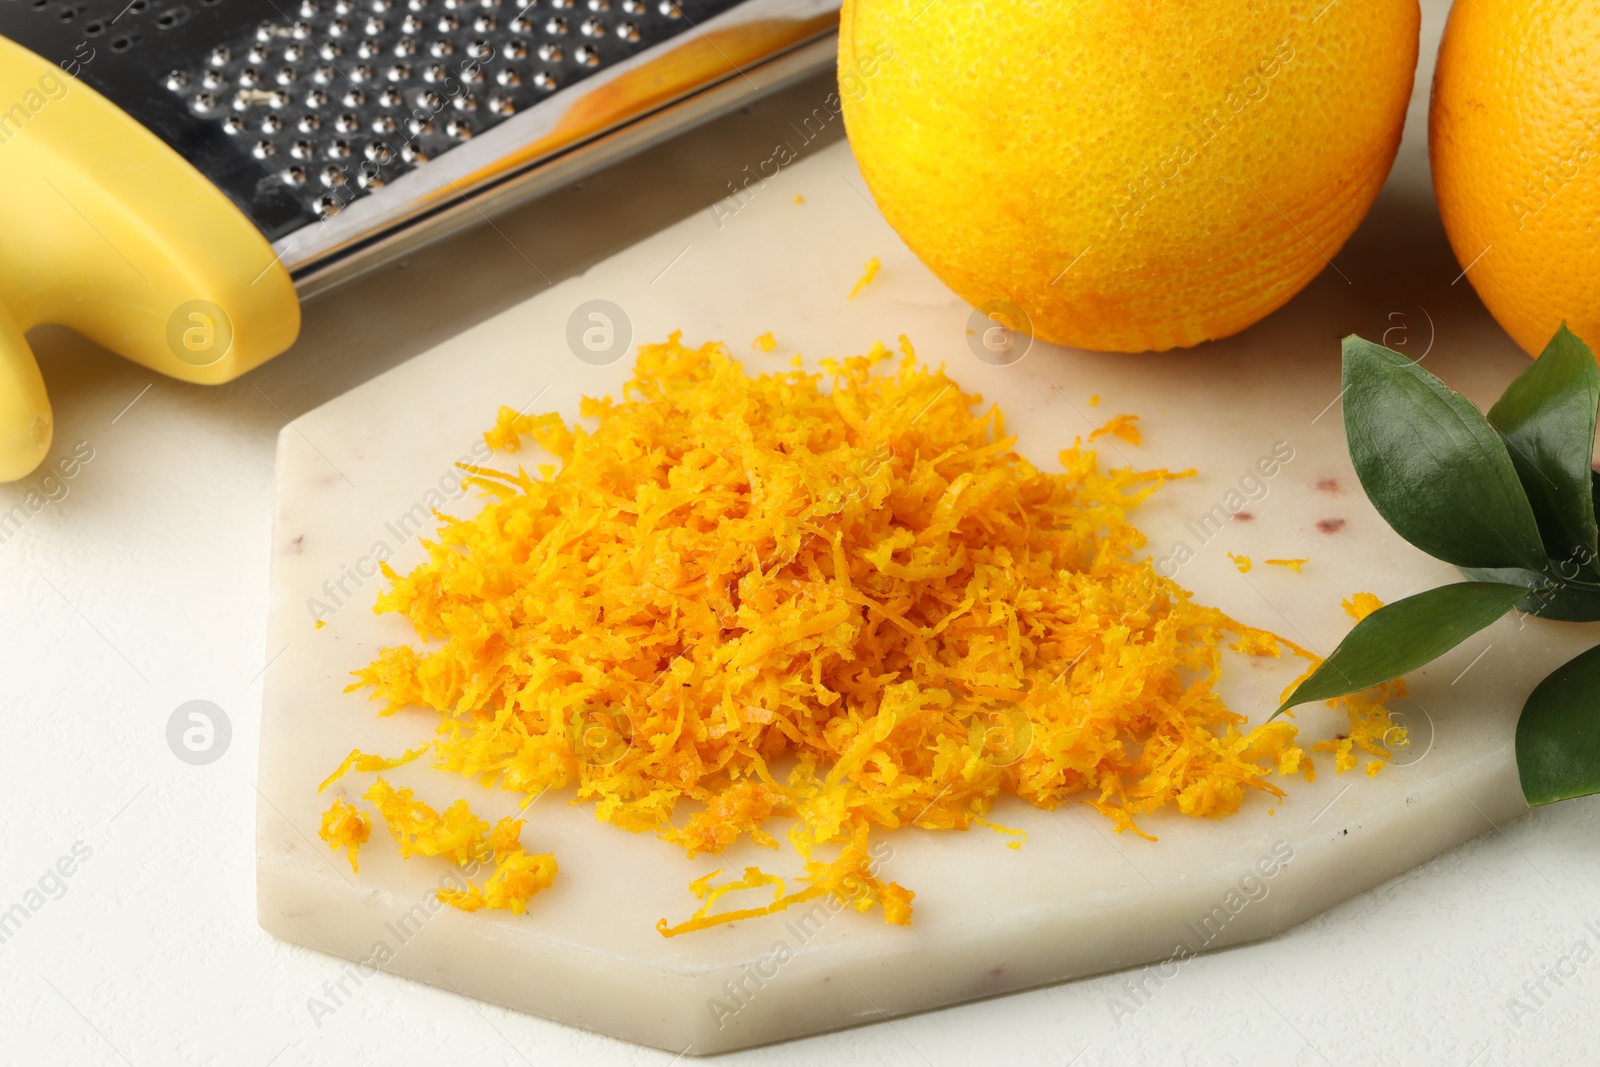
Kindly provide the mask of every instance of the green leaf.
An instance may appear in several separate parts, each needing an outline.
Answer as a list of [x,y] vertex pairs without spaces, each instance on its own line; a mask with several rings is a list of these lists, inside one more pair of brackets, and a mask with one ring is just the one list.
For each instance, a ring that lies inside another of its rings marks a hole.
[[1461,567],[1520,567],[1541,571],[1548,565],[1536,520],[1503,440],[1472,403],[1400,354],[1352,335],[1343,341],[1346,432],[1351,455],[1367,496],[1393,529],[1413,545],[1437,558]]
[[1510,457],[1535,514],[1545,549],[1550,561],[1593,574],[1600,547],[1596,524],[1592,460],[1600,398],[1600,369],[1591,350],[1562,324],[1539,358],[1511,384],[1487,416],[1507,443]]
[[[1528,595],[1514,607],[1517,611],[1549,620],[1585,622],[1600,621],[1600,584],[1592,580],[1552,582],[1548,576],[1519,568],[1460,568],[1462,575],[1470,581],[1488,582],[1520,585],[1528,589]],[[1563,563],[1556,566],[1563,576],[1573,572],[1575,565]]]
[[1600,791],[1600,647],[1595,647],[1573,659],[1548,676],[1530,695],[1518,722],[1515,742],[1519,775],[1524,795],[1530,805],[1542,805]]
[[1297,704],[1328,699],[1359,691],[1392,680],[1428,663],[1500,618],[1529,593],[1523,586],[1476,582],[1445,585],[1386,605],[1360,621],[1316,671],[1296,688],[1275,715]]

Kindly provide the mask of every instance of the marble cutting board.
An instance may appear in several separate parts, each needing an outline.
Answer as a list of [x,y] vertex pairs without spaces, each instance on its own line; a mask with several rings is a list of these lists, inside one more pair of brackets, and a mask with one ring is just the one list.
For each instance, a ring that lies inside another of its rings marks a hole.
[[[359,876],[315,837],[326,796],[314,789],[351,747],[394,755],[431,735],[430,717],[418,710],[379,720],[367,698],[342,687],[382,646],[414,640],[405,622],[371,613],[379,553],[402,571],[420,561],[429,505],[463,515],[481,503],[456,489],[453,463],[468,456],[500,405],[576,414],[579,397],[616,392],[632,357],[576,356],[568,332],[601,299],[636,344],[682,328],[689,342],[721,338],[753,369],[782,369],[796,351],[812,357],[856,353],[903,333],[966,388],[1003,405],[1022,452],[1052,468],[1056,451],[1120,411],[1140,414],[1144,446],[1102,439],[1103,463],[1200,469],[1199,477],[1169,485],[1135,515],[1156,557],[1202,600],[1327,654],[1351,625],[1339,600],[1363,589],[1390,601],[1456,577],[1394,537],[1363,498],[1349,465],[1340,424],[1337,337],[1353,330],[1406,346],[1483,405],[1494,397],[1525,360],[1456,289],[1398,294],[1325,274],[1286,309],[1241,336],[1194,352],[1134,357],[1063,351],[1040,343],[1007,367],[976,355],[971,311],[918,263],[874,209],[843,143],[791,167],[741,200],[730,199],[491,319],[295,421],[280,438],[258,813],[258,918],[270,933],[350,960],[341,977],[351,989],[383,970],[592,1030],[690,1055],[719,1052],[1121,968],[1143,968],[1134,981],[1160,984],[1192,953],[1270,936],[1524,812],[1510,746],[1519,706],[1544,673],[1600,638],[1600,629],[1507,619],[1415,676],[1403,712],[1415,742],[1378,776],[1334,775],[1326,754],[1316,783],[1284,779],[1288,797],[1218,822],[1165,816],[1145,821],[1159,843],[1117,833],[1093,811],[1002,805],[994,818],[1029,834],[1021,851],[987,830],[883,834],[882,874],[917,891],[913,927],[826,908],[791,912],[667,940],[654,927],[692,912],[688,881],[719,866],[797,873],[794,856],[754,848],[688,862],[676,848],[599,823],[567,796],[545,795],[527,809],[526,845],[556,853],[562,873],[523,917],[442,909],[431,894],[451,876],[445,860],[400,861],[381,827],[363,851]],[[516,811],[518,799],[421,764],[387,774],[439,808],[463,795],[489,819]],[[1261,721],[1295,666],[1235,660],[1223,690],[1235,708]],[[1385,226],[1424,203],[1426,176],[1414,151],[1403,160],[1368,226]],[[1312,707],[1299,715],[1306,739],[1335,734],[1336,714]],[[844,299],[870,256],[882,258],[882,274],[853,301]],[[1381,273],[1384,257],[1358,242],[1341,259]],[[770,356],[752,350],[751,339],[770,329],[780,345]],[[1275,452],[1293,456],[1262,479],[1256,463]],[[1308,557],[1302,575],[1262,560]],[[339,787],[358,797],[371,776],[351,775]],[[1253,556],[1256,568],[1241,575],[1225,553]]]

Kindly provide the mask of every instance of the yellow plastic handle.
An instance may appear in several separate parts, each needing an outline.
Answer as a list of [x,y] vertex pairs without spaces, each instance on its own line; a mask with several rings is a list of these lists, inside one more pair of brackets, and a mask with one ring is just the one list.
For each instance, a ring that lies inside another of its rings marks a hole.
[[299,331],[299,307],[292,281],[265,238],[219,190],[165,144],[82,81],[11,42],[0,38],[0,480],[15,480],[33,471],[49,451],[53,420],[43,381],[24,332],[43,323],[63,324],[137,363],[182,380],[210,385],[231,380],[289,347]]
[[11,481],[27,475],[41,462],[48,452],[52,437],[51,409],[41,374],[23,333],[4,308],[0,306],[0,481]]

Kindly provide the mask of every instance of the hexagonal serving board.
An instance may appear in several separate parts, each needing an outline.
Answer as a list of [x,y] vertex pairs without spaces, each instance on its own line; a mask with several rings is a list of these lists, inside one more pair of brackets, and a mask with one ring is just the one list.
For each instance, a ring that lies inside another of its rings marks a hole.
[[[1596,630],[1507,619],[1411,679],[1412,748],[1376,777],[1334,774],[1326,754],[1316,783],[1285,779],[1286,799],[1253,798],[1237,816],[1215,822],[1168,815],[1144,821],[1159,843],[1121,834],[1089,809],[1001,805],[994,819],[1029,834],[1020,851],[992,831],[883,833],[882,873],[917,892],[911,928],[820,905],[664,940],[655,921],[685,919],[695,906],[687,882],[719,866],[798,873],[794,855],[747,848],[689,862],[676,847],[600,823],[566,797],[547,794],[527,809],[526,845],[558,856],[560,877],[522,916],[442,908],[431,893],[451,876],[444,859],[401,861],[381,827],[362,853],[360,876],[316,838],[320,813],[338,789],[359,796],[371,777],[355,774],[321,797],[315,787],[352,747],[393,755],[431,736],[432,715],[414,710],[381,720],[365,696],[342,688],[383,646],[415,640],[404,620],[372,614],[380,555],[402,571],[422,560],[430,506],[465,515],[482,502],[458,491],[453,463],[469,455],[501,405],[576,414],[580,396],[616,393],[632,358],[598,366],[575,357],[567,338],[575,308],[602,299],[622,308],[636,344],[682,328],[688,341],[724,339],[750,369],[783,369],[797,350],[811,357],[856,353],[903,333],[966,388],[1002,405],[1023,453],[1050,469],[1057,451],[1119,411],[1140,414],[1144,446],[1102,438],[1105,464],[1199,468],[1199,477],[1169,484],[1135,515],[1155,555],[1204,601],[1326,653],[1352,625],[1339,601],[1363,589],[1390,601],[1454,577],[1395,537],[1365,502],[1348,464],[1338,412],[1338,335],[1404,327],[1414,345],[1434,342],[1433,315],[1413,303],[1364,305],[1327,273],[1283,311],[1240,337],[1192,352],[1127,357],[1036,346],[1017,364],[999,367],[975,357],[969,310],[914,258],[873,208],[846,145],[838,145],[467,332],[298,419],[280,438],[268,656],[262,732],[258,845],[259,921],[277,936],[349,959],[362,977],[377,968],[618,1037],[694,1055],[728,1050],[1267,937],[1523,812],[1510,745],[1518,708],[1539,677],[1596,640]],[[1482,402],[1496,395],[1525,359],[1478,316],[1479,328],[1441,347],[1432,364]],[[464,796],[488,819],[515,812],[520,800],[418,762],[387,775],[438,807]],[[1235,659],[1224,690],[1234,707],[1261,721],[1298,664]],[[1336,713],[1313,707],[1298,718],[1311,739],[1338,731]],[[853,301],[845,297],[873,256],[883,270]],[[753,350],[751,340],[771,329],[780,347],[770,355]],[[1263,478],[1256,463],[1276,450],[1293,454]],[[1401,195],[1426,178],[1399,173],[1386,196]],[[1262,560],[1308,557],[1302,575]],[[1241,575],[1225,553],[1251,555],[1257,566]]]

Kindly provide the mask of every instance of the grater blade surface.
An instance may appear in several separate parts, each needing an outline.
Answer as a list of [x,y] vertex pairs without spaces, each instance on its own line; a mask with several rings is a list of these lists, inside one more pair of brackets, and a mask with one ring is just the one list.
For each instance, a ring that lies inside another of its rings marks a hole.
[[186,158],[235,203],[269,240],[280,241],[341,212],[516,116],[582,94],[584,81],[661,47],[742,6],[761,6],[758,0],[309,0],[0,0],[0,32],[95,88]]

